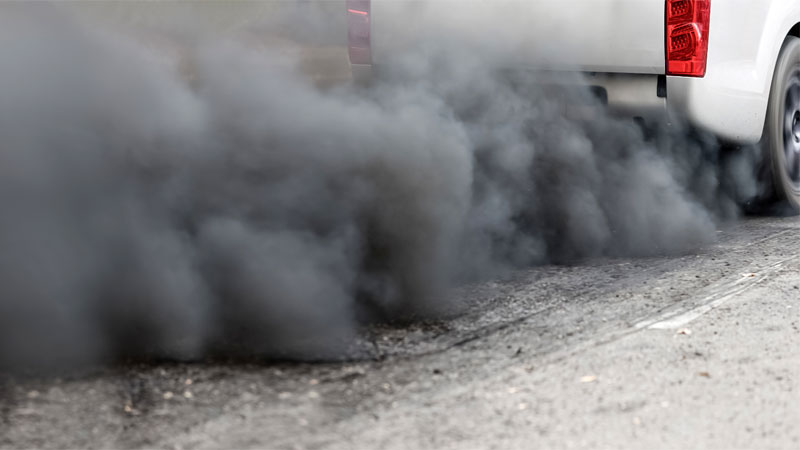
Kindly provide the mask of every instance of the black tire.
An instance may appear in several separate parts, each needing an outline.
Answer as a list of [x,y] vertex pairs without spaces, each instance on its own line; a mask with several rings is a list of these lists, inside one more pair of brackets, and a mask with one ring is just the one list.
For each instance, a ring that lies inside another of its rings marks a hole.
[[789,35],[784,41],[773,77],[762,142],[763,166],[762,166],[765,183],[770,191],[765,198],[771,212],[794,214],[800,213],[800,39]]

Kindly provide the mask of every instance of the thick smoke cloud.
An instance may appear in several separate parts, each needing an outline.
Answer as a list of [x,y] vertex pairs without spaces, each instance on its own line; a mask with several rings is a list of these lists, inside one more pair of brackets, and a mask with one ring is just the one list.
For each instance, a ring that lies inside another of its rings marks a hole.
[[[152,44],[157,39],[117,32],[54,7],[4,7],[0,20],[0,361],[4,366],[81,363],[143,357],[186,359],[223,355],[310,359],[352,356],[360,327],[376,320],[402,320],[456,313],[460,304],[446,295],[453,284],[499,275],[516,267],[607,255],[653,255],[686,252],[714,240],[717,221],[735,216],[737,195],[750,195],[746,182],[726,187],[714,140],[690,139],[678,126],[646,139],[638,125],[596,113],[588,120],[569,119],[563,112],[565,103],[592,102],[588,92],[542,86],[529,79],[512,79],[473,57],[451,49],[434,59],[418,56],[399,62],[393,77],[366,89],[349,86],[322,90],[292,64],[292,54],[254,47],[234,38],[201,39],[194,29],[178,50]],[[745,174],[748,166],[737,160],[725,164]]]

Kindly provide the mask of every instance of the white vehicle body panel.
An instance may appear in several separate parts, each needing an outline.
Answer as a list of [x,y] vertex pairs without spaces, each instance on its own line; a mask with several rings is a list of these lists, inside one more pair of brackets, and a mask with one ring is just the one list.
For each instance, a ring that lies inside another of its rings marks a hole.
[[436,0],[420,1],[398,0],[372,0],[372,43],[374,62],[379,65],[398,52],[444,42],[455,43],[498,63],[503,61],[520,66],[533,65],[557,69],[603,72],[664,73],[664,0],[573,0],[563,3],[551,0]]
[[800,22],[800,0],[711,0],[711,23],[707,71],[705,78],[668,77],[668,103],[671,109],[683,114],[695,125],[707,129],[728,140],[744,143],[754,143],[760,140],[763,129],[773,73],[782,44],[792,28]]
[[[637,115],[637,104],[649,114],[663,105],[664,112],[686,118],[693,124],[734,142],[753,143],[761,139],[773,72],[783,41],[800,19],[800,0],[711,0],[711,12],[707,71],[705,78],[667,77],[667,98],[657,98],[655,90],[657,76],[665,74],[664,26],[665,0],[450,0],[372,0],[371,26],[373,64],[380,65],[397,55],[442,44],[456,43],[491,64],[513,68],[538,68],[599,73],[593,76],[604,87],[609,87],[609,104],[619,103],[626,114]],[[651,75],[650,79],[602,74]]]

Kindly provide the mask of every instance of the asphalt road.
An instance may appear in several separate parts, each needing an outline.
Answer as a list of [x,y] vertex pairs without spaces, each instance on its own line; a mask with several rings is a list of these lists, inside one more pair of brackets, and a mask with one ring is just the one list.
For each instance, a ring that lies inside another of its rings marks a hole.
[[473,305],[465,315],[451,321],[374,330],[372,353],[365,361],[336,364],[281,364],[249,365],[167,364],[117,367],[59,379],[5,377],[0,385],[0,448],[48,447],[344,449],[549,448],[555,449],[800,448],[800,258],[800,219],[749,219],[719,231],[719,243],[682,257],[592,261],[571,267],[539,267],[517,273],[510,279],[466,287],[457,292]]

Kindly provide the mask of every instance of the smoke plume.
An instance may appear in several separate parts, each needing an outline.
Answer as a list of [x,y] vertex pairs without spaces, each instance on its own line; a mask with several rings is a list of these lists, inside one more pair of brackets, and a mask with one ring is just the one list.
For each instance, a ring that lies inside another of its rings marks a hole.
[[[416,319],[458,313],[459,302],[446,294],[453,285],[500,275],[515,268],[601,256],[635,256],[683,253],[713,241],[718,222],[737,215],[736,203],[751,190],[744,175],[733,185],[723,177],[726,171],[746,174],[748,165],[738,159],[721,163],[717,142],[677,125],[645,134],[639,125],[598,112],[579,120],[564,113],[566,104],[595,102],[588,90],[542,85],[529,77],[511,77],[471,53],[444,47],[398,59],[391,76],[366,88],[349,85],[322,89],[304,70],[300,54],[256,45],[259,36],[249,29],[244,38],[209,32],[190,20],[172,28],[151,23],[125,29],[48,5],[6,6],[0,20],[0,364],[7,366],[113,361],[118,358],[198,359],[214,354],[307,359],[349,357],[361,327],[375,321]],[[332,21],[307,16],[305,36],[331,36],[320,27],[344,23],[339,15]]]

